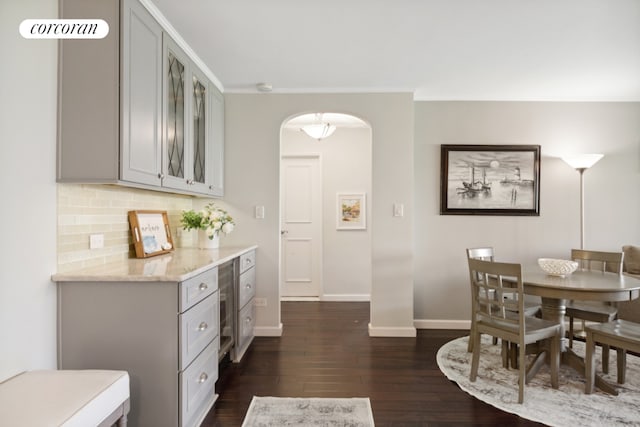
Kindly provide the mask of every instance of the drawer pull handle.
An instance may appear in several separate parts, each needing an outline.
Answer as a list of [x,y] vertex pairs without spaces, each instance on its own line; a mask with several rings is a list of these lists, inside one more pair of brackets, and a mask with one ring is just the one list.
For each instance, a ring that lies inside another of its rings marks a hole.
[[246,289],[251,289],[252,287],[253,286],[249,283],[246,284]]
[[205,283],[201,283],[199,286],[199,290],[202,291],[206,291],[204,290],[208,289],[208,285]]
[[251,317],[247,317],[246,319],[246,323],[251,323],[252,319]]
[[203,331],[207,329],[208,328],[208,324],[205,322],[201,322],[199,326],[198,325],[198,330],[201,331]]
[[208,376],[207,374],[203,372],[199,377],[198,380],[199,383],[203,383],[208,380]]

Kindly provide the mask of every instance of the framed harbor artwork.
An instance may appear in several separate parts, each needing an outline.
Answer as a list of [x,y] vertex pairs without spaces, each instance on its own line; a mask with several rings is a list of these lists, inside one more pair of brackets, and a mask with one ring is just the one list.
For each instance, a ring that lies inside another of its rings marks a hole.
[[539,216],[540,178],[540,154],[541,150],[539,145],[441,145],[441,215],[520,215]]

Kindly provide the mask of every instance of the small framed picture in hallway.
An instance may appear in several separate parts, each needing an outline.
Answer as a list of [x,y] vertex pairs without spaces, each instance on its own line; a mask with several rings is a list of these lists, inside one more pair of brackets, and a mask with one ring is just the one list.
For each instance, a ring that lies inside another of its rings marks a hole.
[[366,229],[366,197],[365,193],[337,193],[337,230],[359,230]]
[[441,145],[441,215],[522,215],[539,216],[540,181],[540,145]]

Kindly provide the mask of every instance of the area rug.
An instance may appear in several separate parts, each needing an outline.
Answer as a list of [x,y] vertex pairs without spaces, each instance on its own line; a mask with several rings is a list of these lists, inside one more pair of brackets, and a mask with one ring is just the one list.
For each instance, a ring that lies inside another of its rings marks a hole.
[[[525,387],[524,404],[518,404],[517,370],[501,368],[500,345],[492,345],[490,336],[483,336],[477,382],[470,382],[469,377],[471,362],[471,353],[467,352],[468,337],[459,338],[442,346],[437,353],[437,362],[440,369],[449,379],[457,383],[462,390],[483,401],[506,412],[517,414],[521,417],[553,426],[640,426],[640,358],[633,355],[627,355],[627,365],[626,384],[617,384],[616,371],[616,351],[610,353],[610,374],[602,375],[605,380],[614,385],[619,394],[614,396],[598,391],[590,395],[584,394],[584,379],[575,370],[561,365],[558,390],[551,389],[549,370],[547,366],[543,367]],[[574,350],[578,355],[584,356],[584,343],[574,341]],[[596,372],[601,374],[601,348],[597,346]]]
[[374,427],[374,422],[369,398],[292,398],[262,397],[254,396],[241,427],[269,427],[300,426],[311,427],[315,426],[332,427]]

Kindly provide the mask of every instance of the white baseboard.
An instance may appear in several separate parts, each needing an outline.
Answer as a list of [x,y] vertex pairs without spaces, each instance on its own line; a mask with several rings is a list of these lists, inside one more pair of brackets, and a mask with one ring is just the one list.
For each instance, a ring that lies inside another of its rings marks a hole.
[[254,336],[273,337],[278,337],[282,336],[283,329],[283,325],[281,322],[278,327],[272,327],[258,326],[254,327]]
[[370,302],[370,294],[353,294],[349,295],[339,294],[326,294],[321,297],[321,301],[340,302]]
[[416,337],[417,333],[415,327],[373,327],[369,322],[368,328],[370,337]]
[[428,319],[414,319],[414,326],[418,329],[470,329],[471,320],[450,320]]
[[320,297],[281,297],[281,301],[312,301],[335,302],[370,302],[370,294],[326,294]]

